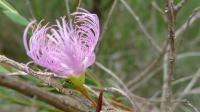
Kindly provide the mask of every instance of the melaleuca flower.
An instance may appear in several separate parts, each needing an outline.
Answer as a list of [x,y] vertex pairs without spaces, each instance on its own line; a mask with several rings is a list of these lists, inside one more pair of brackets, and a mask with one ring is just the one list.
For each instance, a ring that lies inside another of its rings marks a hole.
[[[49,70],[54,72],[57,76],[61,77],[65,77],[71,75],[79,75],[86,70],[86,68],[93,64],[95,61],[95,56],[94,49],[97,43],[99,36],[99,20],[96,14],[92,14],[85,10],[79,8],[77,11],[71,14],[72,18],[72,22],[66,22],[65,17],[62,17],[60,21],[56,19],[56,25],[49,26],[48,24],[42,26],[40,22],[34,29],[35,21],[30,22],[27,26],[24,32],[23,39],[24,45],[28,56],[37,64]],[[32,28],[32,33],[29,40],[27,35],[29,28]]]

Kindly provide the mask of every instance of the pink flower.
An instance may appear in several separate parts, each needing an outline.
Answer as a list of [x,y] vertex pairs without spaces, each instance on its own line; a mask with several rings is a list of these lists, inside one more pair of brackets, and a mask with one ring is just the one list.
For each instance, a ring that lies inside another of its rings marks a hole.
[[71,14],[73,18],[72,22],[66,22],[65,17],[61,17],[61,21],[56,20],[56,25],[49,26],[47,25],[42,26],[40,22],[35,29],[33,28],[31,37],[28,39],[27,34],[30,27],[32,27],[35,21],[30,22],[27,26],[24,32],[23,39],[24,45],[28,56],[36,63],[56,73],[57,77],[65,77],[69,75],[79,75],[86,70],[85,69],[91,65],[95,62],[95,56],[94,49],[97,43],[99,36],[99,20],[96,14],[92,14],[85,10],[79,8],[78,11]]

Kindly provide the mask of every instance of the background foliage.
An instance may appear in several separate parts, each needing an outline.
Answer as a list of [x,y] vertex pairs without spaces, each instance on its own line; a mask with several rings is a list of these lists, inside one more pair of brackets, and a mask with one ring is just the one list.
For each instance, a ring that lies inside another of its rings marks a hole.
[[[109,23],[100,45],[96,52],[97,52],[97,56],[96,60],[100,62],[116,73],[127,85],[132,80],[149,65],[158,54],[149,43],[146,39],[145,35],[141,31],[137,23],[121,2],[118,2],[113,12]],[[163,0],[127,0],[128,3],[138,16],[145,27],[150,34],[160,46],[162,46],[167,37],[167,27],[163,17],[164,15],[156,9],[153,5],[155,2],[164,12],[164,4]],[[7,0],[18,12],[22,16],[29,20],[34,19],[34,18],[38,21],[45,19],[46,23],[48,21],[54,23],[56,19],[67,14],[65,2],[64,0],[30,0],[29,4],[26,0]],[[0,16],[0,54],[3,54],[17,61],[26,63],[30,60],[27,56],[23,47],[22,39],[23,31],[25,27],[22,25],[17,24],[13,22],[4,14],[3,9],[1,9]],[[11,90],[0,87],[0,108],[8,108],[8,105],[16,105],[17,109],[19,104],[25,112],[27,107],[31,107],[33,111],[37,110],[44,111],[55,111],[55,108],[51,107],[36,100],[27,98]],[[177,45],[176,53],[179,57],[184,53],[193,52],[200,53],[200,21],[198,20],[180,35],[181,39]],[[162,64],[160,64],[150,74],[154,75],[143,84],[133,91],[133,93],[146,98],[150,98],[162,89],[163,77],[163,73]],[[174,80],[193,75],[200,66],[200,57],[197,56],[177,59],[175,70]],[[108,13],[113,3],[113,0],[82,0],[81,6],[99,15],[100,21],[101,29],[108,17]],[[187,2],[181,10],[177,17],[177,29],[181,27],[192,13],[195,8],[200,6],[199,0],[193,0]],[[110,76],[95,66],[92,66],[92,71],[101,83],[106,86],[117,86],[118,84],[114,82]],[[174,97],[183,90],[190,80],[174,85],[173,87]],[[200,102],[199,93],[194,95],[190,95],[186,97],[195,107],[199,108]],[[39,86],[43,86],[41,83],[32,77],[20,77],[21,79],[26,80]],[[78,0],[70,0],[70,11],[73,12],[78,4]],[[193,112],[188,106],[182,107],[185,109],[179,109],[183,112]],[[53,92],[52,88],[45,87],[43,88]],[[200,83],[196,83],[195,87],[198,88]],[[179,2],[179,0],[174,0],[175,4]],[[1,72],[4,68],[0,68]],[[30,9],[30,8],[32,9],[32,14]]]

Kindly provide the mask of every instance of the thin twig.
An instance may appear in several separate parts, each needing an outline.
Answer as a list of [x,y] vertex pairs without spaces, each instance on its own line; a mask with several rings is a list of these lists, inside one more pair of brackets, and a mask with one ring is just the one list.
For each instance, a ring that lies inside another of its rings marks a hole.
[[185,23],[176,31],[175,36],[176,40],[177,38],[181,38],[180,34],[181,35],[184,31],[185,32],[187,28],[193,24],[196,20],[200,18],[200,13],[199,15],[200,9],[200,7],[195,8],[194,10]]
[[187,77],[183,77],[176,80],[172,82],[172,86],[176,85],[183,82],[187,81],[193,78],[193,76],[185,76]]
[[[99,93],[100,92],[97,92],[92,88],[89,86],[84,84],[84,86],[87,90],[91,92],[97,97],[98,97]],[[103,99],[103,103],[107,104],[105,105],[110,105],[108,101],[104,98]]]
[[176,14],[180,11],[183,6],[187,1],[188,0],[181,0],[174,8],[175,14]]
[[[102,88],[92,87],[94,90],[107,92],[108,93],[112,93],[112,94],[121,96],[126,97],[126,93],[122,90],[114,87],[108,87]],[[147,99],[133,94],[131,96],[132,100],[133,98],[136,102],[137,100],[137,103],[142,105],[142,106],[146,105],[148,108],[148,106],[152,107],[156,107],[154,106],[153,106],[151,102]]]
[[29,12],[33,20],[37,20],[36,19],[33,12],[30,2],[30,0],[25,0],[25,2],[27,6]]
[[101,41],[108,27],[108,23],[109,23],[113,12],[115,7],[116,7],[118,0],[114,0],[113,4],[112,5],[110,10],[109,11],[108,15],[104,24],[103,27],[101,34],[101,37],[100,35],[99,40],[96,48],[96,52],[97,52],[101,43]]
[[33,76],[39,79],[43,82],[55,88],[60,92],[64,94],[72,94],[72,91],[68,91],[70,90],[64,88],[63,85],[58,82],[52,78],[50,77],[53,76],[53,73],[45,72],[39,72],[32,70],[34,69],[28,68],[28,71],[26,65],[21,63],[19,63],[6,57],[2,55],[0,55],[0,63],[4,63],[9,65],[19,70],[24,71],[24,72]]
[[186,52],[188,53],[184,53],[177,55],[177,60],[185,58],[194,57],[199,57],[200,56],[200,52]]
[[186,94],[188,95],[192,94],[195,95],[193,94],[199,95],[200,93],[200,88],[198,87],[193,89],[192,89]]
[[77,9],[81,7],[82,0],[79,0],[77,7]]
[[[199,14],[200,10],[200,7],[198,7],[194,9],[192,13],[184,24],[176,31],[175,36],[177,37],[175,37],[177,41],[177,47],[180,47],[182,41],[184,36],[183,37],[184,34],[187,30],[196,20],[200,18],[200,12]],[[179,35],[183,34],[182,35],[182,36]]]
[[161,52],[161,48],[159,46],[155,41],[152,36],[148,33],[146,29],[140,20],[140,19],[136,14],[126,2],[125,0],[120,0],[121,2],[125,7],[131,14],[132,16],[138,24],[140,29],[141,29],[141,30],[145,35],[150,43],[152,44],[156,51]]
[[133,85],[134,85],[139,82],[149,74],[159,63],[163,57],[166,51],[166,48],[168,44],[166,41],[159,55],[157,55],[159,56],[155,58],[148,67],[147,67],[140,73],[138,73],[140,74],[136,76],[138,77],[134,77],[133,80],[129,81],[127,84],[131,91],[133,90]]
[[12,78],[9,76],[3,75],[5,74],[0,74],[0,85],[17,91],[26,95],[30,97],[35,97],[35,98],[40,100],[57,108],[66,112],[78,112],[76,111],[86,112],[85,109],[81,108],[80,104],[78,104],[78,101],[74,100],[73,99],[69,97],[70,98],[58,96],[54,94],[44,91],[41,89],[37,87],[27,83],[21,80],[20,81],[16,79]]
[[[107,92],[103,90],[105,89],[96,88],[98,87],[93,87],[86,85],[83,86],[86,87],[86,88],[97,96],[100,95],[98,94],[103,91],[104,92]],[[107,104],[105,105],[107,106],[111,106],[108,101],[109,100],[111,99],[106,99],[106,97],[103,97],[103,103]],[[95,91],[100,91],[100,92],[97,92]]]
[[[149,73],[152,71],[147,72],[145,75],[141,75],[143,72],[138,75],[139,76],[133,79],[138,79],[136,78],[141,79],[133,83],[134,80],[132,80],[128,83],[132,82],[132,83],[131,87],[130,85],[128,86],[132,88],[130,88],[130,91],[133,91],[142,85],[142,83],[146,82],[147,81],[154,75],[156,74],[152,72],[153,73]],[[186,52],[188,53],[184,53],[177,55],[177,59],[175,60],[179,60],[191,57],[195,57],[200,56],[200,53],[196,52]],[[184,77],[179,79],[172,82],[172,86],[173,86],[180,83],[191,79],[193,76],[186,76],[188,77]],[[167,69],[164,69],[164,74],[167,74]],[[160,70],[162,69],[160,68],[158,68],[158,69],[153,72],[156,72]],[[163,62],[167,62],[167,58],[163,59],[166,60]],[[161,93],[161,89],[159,92],[156,93],[160,94]],[[168,67],[166,66],[168,65],[164,65],[164,68]],[[141,78],[138,78],[139,77]]]
[[168,62],[168,67],[167,76],[164,76],[163,93],[162,97],[163,101],[161,104],[161,111],[166,112],[171,112],[171,108],[172,104],[171,99],[172,101],[171,95],[172,97],[171,82],[174,73],[175,57],[176,56],[175,49],[175,17],[173,4],[172,0],[165,0],[165,11],[167,16],[168,32],[169,51]]
[[154,8],[159,12],[162,17],[164,21],[167,21],[167,18],[163,15],[165,15],[164,11],[161,9],[155,1],[151,1],[153,2],[151,3]]
[[6,73],[4,74],[11,76],[20,76],[29,75],[27,74],[26,73],[21,71],[17,71],[18,72]]
[[104,35],[104,34],[106,31],[108,27],[108,23],[109,23],[114,10],[117,4],[118,0],[114,0],[113,4],[112,5],[110,10],[109,11],[108,15],[104,24],[103,27],[100,38],[99,39],[99,43],[101,41]]
[[71,20],[70,13],[69,0],[65,0],[65,3],[67,15],[67,19],[70,21]]
[[132,106],[135,111],[135,112],[139,112],[140,111],[137,105],[136,104],[134,99],[131,99],[130,94],[130,92],[126,86],[122,81],[119,77],[118,79],[118,76],[113,72],[104,66],[100,63],[99,62],[95,62],[96,67],[97,66],[106,72],[114,78],[123,88],[126,94],[126,98],[128,99]]
[[160,71],[163,69],[160,67],[157,68],[153,71],[149,73],[146,75],[144,76],[146,77],[144,77],[139,81],[131,86],[130,91],[136,91],[136,89],[140,88],[142,85],[147,84],[148,79],[149,80]]
[[[164,12],[158,5],[155,1],[152,1],[151,3],[154,8],[163,15],[166,14]],[[164,18],[166,17],[164,16],[163,16]]]
[[113,87],[106,87],[102,88],[92,87],[94,90],[108,92],[109,93],[116,94],[117,95],[126,97],[126,93],[124,93],[124,91],[120,89]]
[[[191,76],[188,76],[175,80],[172,82],[172,86],[175,86],[176,85],[184,82],[192,79],[194,76],[190,75]],[[159,95],[160,95],[162,91],[160,90],[156,92],[155,93],[152,97],[152,99],[153,99]],[[192,92],[192,91],[193,90],[189,91]]]
[[[182,93],[181,91],[181,93],[177,99],[177,100],[181,100],[183,98],[191,91],[193,87],[196,83],[200,77],[200,67],[195,74],[195,76],[194,74],[192,79],[188,84],[183,91]],[[179,104],[178,102],[177,104],[173,105],[173,109],[174,111]]]
[[[122,90],[114,87],[109,87],[99,88],[93,87],[94,90],[107,92],[110,93],[121,96],[126,97],[126,93]],[[133,93],[132,95],[133,99],[137,100],[137,102],[144,103],[148,103],[148,99],[143,98],[135,95]]]
[[191,107],[194,111],[195,112],[199,112],[199,111],[191,102],[187,101],[186,104]]
[[196,83],[200,77],[200,67],[197,72],[195,74],[192,79],[189,83],[181,94],[180,97],[184,97],[185,93],[186,95],[188,91],[189,92]]

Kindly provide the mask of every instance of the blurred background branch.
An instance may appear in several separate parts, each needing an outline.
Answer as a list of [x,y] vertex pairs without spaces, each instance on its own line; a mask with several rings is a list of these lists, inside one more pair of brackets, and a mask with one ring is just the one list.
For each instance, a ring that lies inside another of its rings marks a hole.
[[[11,0],[0,0],[6,1],[10,4],[11,8],[0,7],[0,58],[0,73],[8,76],[15,80],[19,80],[38,87],[41,90],[51,94],[66,96],[83,103],[87,107],[91,109],[89,102],[69,85],[59,78],[55,78],[53,74],[34,64],[30,64],[28,71],[25,63],[30,61],[27,56],[23,47],[22,38],[24,27],[28,20],[36,19],[38,21],[45,19],[45,23],[54,24],[56,18],[63,16],[69,16],[69,13],[74,12],[78,6],[97,14],[100,18],[101,32],[101,36],[96,51],[97,53],[96,58],[97,62],[87,71],[93,78],[87,76],[85,86],[93,98],[97,99],[100,91],[105,91],[104,96],[103,111],[113,110],[116,111],[133,111],[131,104],[135,103],[141,112],[160,112],[160,105],[166,103],[166,99],[162,99],[163,88],[163,76],[166,79],[169,74],[168,70],[173,69],[169,67],[172,55],[170,55],[171,50],[169,44],[173,47],[171,43],[175,44],[176,52],[176,63],[173,70],[173,76],[164,82],[170,85],[170,91],[163,91],[170,94],[170,101],[171,105],[177,105],[174,111],[179,112],[191,112],[199,110],[200,101],[199,96],[200,92],[199,87],[199,78],[196,74],[200,66],[200,56],[199,52],[200,48],[200,33],[199,8],[200,4],[199,0],[175,0],[169,5],[173,8],[176,21],[176,27],[172,30],[175,34],[174,39],[175,43],[167,41],[170,38],[165,38],[169,33],[166,26],[169,19],[165,14],[169,12],[165,8],[164,1],[160,0],[66,0],[60,1],[50,0],[47,2],[39,0],[21,0],[17,1]],[[54,112],[59,110],[52,106],[40,101],[33,97],[30,98],[4,87],[0,87],[0,111],[10,107],[17,112],[16,106],[23,108],[28,108],[28,112],[32,110],[40,112]],[[189,91],[182,95],[188,87]],[[11,13],[12,16],[5,15]]]

